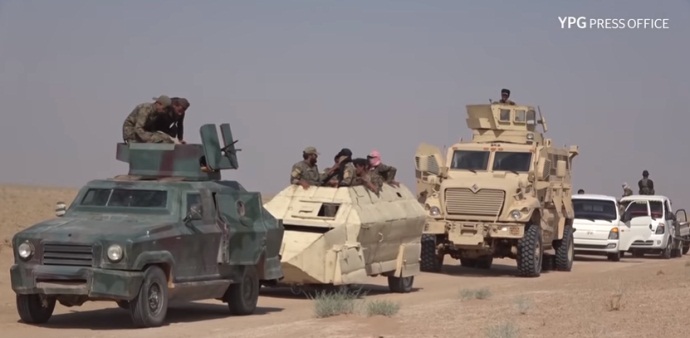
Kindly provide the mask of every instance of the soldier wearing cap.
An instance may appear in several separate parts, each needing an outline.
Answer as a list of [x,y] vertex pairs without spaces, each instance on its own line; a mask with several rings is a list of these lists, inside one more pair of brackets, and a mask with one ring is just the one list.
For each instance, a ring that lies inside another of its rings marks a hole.
[[493,102],[496,104],[504,104],[515,105],[515,102],[509,100],[510,94],[510,90],[505,88],[504,87],[501,91],[501,98],[499,101]]
[[183,133],[184,129],[183,127],[185,114],[190,105],[189,101],[185,98],[177,97],[173,97],[171,100],[171,106],[166,109],[166,113],[161,115],[156,121],[155,129],[168,135],[172,138],[177,140],[177,142],[184,144],[186,143],[183,138]]
[[308,189],[312,185],[318,186],[322,176],[319,172],[317,164],[317,159],[319,154],[315,147],[308,146],[303,151],[303,160],[296,163],[292,166],[291,172],[290,183],[294,185],[301,185],[304,189]]
[[137,105],[124,121],[123,126],[123,140],[127,143],[135,142],[156,143],[173,143],[174,141],[166,134],[158,132],[157,125],[157,120],[171,105],[171,100],[167,95],[162,95],[157,98],[153,98],[154,102],[148,103],[144,103]]

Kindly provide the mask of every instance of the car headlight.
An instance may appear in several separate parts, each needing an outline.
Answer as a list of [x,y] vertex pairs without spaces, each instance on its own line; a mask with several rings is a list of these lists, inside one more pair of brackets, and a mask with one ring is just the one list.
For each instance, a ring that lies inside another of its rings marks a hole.
[[522,215],[521,214],[520,210],[515,209],[510,212],[510,216],[514,218],[516,220],[520,219]]
[[107,255],[108,259],[112,262],[118,262],[122,259],[123,255],[123,250],[121,246],[117,244],[113,244],[107,248]]
[[661,224],[659,224],[656,229],[655,234],[664,234],[665,229],[665,225]]
[[432,206],[431,208],[430,206],[429,212],[431,216],[436,216],[440,215],[440,209],[438,207],[434,206]]
[[27,260],[31,258],[34,252],[34,249],[30,242],[22,242],[17,248],[17,252],[20,258],[24,260]]
[[619,228],[615,227],[611,229],[609,234],[608,239],[613,240],[619,239]]

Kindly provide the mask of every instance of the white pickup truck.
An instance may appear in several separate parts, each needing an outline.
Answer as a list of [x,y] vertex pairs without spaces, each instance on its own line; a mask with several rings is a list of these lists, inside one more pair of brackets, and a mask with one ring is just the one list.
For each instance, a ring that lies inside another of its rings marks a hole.
[[645,238],[642,234],[636,235],[631,231],[621,219],[623,215],[615,196],[592,194],[579,194],[572,196],[574,215],[573,226],[575,230],[574,235],[574,246],[575,254],[594,255],[606,255],[609,261],[619,261],[635,240]]
[[685,209],[680,209],[674,213],[670,199],[661,195],[632,195],[621,198],[620,203],[625,209],[621,219],[632,235],[634,239],[628,250],[635,257],[642,257],[648,253],[661,254],[663,258],[680,257],[687,253],[690,248],[690,226],[687,221],[687,215]]

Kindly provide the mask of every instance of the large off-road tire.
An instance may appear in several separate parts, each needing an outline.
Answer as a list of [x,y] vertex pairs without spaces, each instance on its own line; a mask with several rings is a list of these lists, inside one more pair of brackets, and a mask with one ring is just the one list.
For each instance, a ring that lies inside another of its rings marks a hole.
[[231,284],[225,294],[224,299],[227,303],[231,314],[236,315],[248,315],[253,314],[257,307],[260,287],[258,273],[256,267],[252,266],[246,266],[240,283]]
[[18,294],[16,297],[16,305],[18,313],[22,321],[29,324],[41,324],[47,322],[52,316],[56,303],[55,298],[50,297],[42,299],[40,295],[36,294],[30,294],[26,295],[22,294]]
[[413,284],[414,280],[414,276],[403,277],[399,277],[389,276],[388,281],[389,291],[397,293],[409,293],[412,289]]
[[437,239],[436,235],[428,234],[424,234],[421,239],[420,270],[426,272],[434,272],[436,273],[441,271],[443,264],[443,255],[438,255],[436,251]]
[[475,264],[476,268],[483,269],[490,269],[492,265],[493,260],[493,256],[489,255],[484,255],[486,256],[482,256],[477,259]]
[[130,315],[135,326],[140,327],[158,327],[163,325],[167,314],[168,304],[168,294],[167,279],[163,270],[157,266],[150,266],[145,270],[144,279],[137,295],[129,304]]
[[555,266],[556,270],[561,271],[571,271],[574,259],[574,245],[573,230],[572,226],[569,225],[564,228],[563,237],[561,240],[556,241],[555,246],[556,255],[555,256]]
[[622,256],[622,252],[620,251],[616,252],[618,253],[608,253],[607,255],[607,259],[610,261],[616,262],[620,261],[620,260]]
[[543,251],[542,232],[540,225],[534,224],[528,224],[522,239],[518,240],[518,253],[517,262],[518,276],[525,277],[536,277],[540,276],[542,268]]

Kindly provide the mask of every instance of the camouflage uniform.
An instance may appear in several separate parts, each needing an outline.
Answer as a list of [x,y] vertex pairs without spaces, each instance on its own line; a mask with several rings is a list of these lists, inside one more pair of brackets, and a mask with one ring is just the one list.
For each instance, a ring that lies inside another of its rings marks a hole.
[[355,184],[356,173],[356,169],[354,165],[350,162],[349,162],[344,166],[343,170],[343,174],[342,179],[338,184],[340,186],[352,186],[354,182]]
[[[307,160],[303,160],[296,163],[292,166],[291,172],[290,183],[293,184],[300,184],[301,179],[305,181],[310,185],[320,185],[320,181],[323,176],[318,169],[318,165],[314,164],[312,167]],[[317,150],[313,147],[308,147],[302,152],[305,154],[318,154]]]
[[377,187],[377,191],[381,191],[382,187],[383,187],[384,181],[383,177],[379,174],[375,172],[370,172],[372,173],[367,174],[367,179]]
[[371,169],[371,173],[381,177],[380,178],[385,182],[388,183],[392,183],[394,180],[395,176],[397,172],[397,168],[382,163],[377,166]]
[[653,181],[651,179],[647,178],[642,178],[639,182],[638,180],[639,194],[642,195],[653,195],[655,194]]
[[[136,106],[123,123],[123,140],[128,143],[133,142],[160,143],[173,143],[173,140],[167,135],[156,132],[159,124],[156,120],[160,117],[156,110],[154,103],[144,103]],[[170,99],[166,96],[162,96],[154,99],[160,102],[167,108],[170,104]]]

